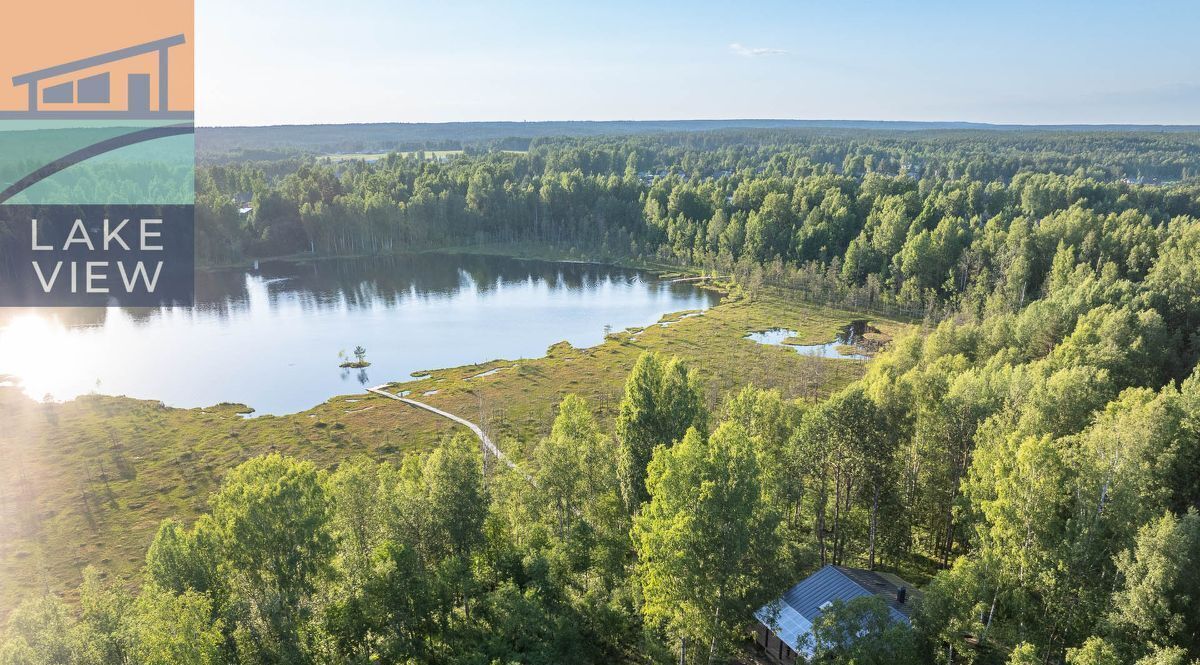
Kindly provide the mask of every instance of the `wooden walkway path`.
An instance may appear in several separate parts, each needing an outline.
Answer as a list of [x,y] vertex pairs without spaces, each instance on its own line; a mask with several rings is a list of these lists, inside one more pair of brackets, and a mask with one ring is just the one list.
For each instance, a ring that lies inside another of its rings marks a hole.
[[425,410],[462,425],[471,430],[479,439],[486,450],[511,469],[519,473],[532,484],[534,483],[532,476],[523,471],[495,445],[483,430],[476,424],[456,415],[416,400],[394,394],[384,390],[386,385],[366,389],[371,393],[399,401],[414,407]]

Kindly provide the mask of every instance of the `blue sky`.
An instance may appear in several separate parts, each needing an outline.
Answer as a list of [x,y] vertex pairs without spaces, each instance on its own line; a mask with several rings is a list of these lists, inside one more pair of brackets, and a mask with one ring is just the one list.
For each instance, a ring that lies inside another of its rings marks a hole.
[[1195,48],[1200,11],[1198,2],[754,2],[490,2],[361,0],[197,0],[197,120],[202,125],[507,120],[774,118],[972,121],[1004,123],[1139,123],[1200,124],[1200,49]]

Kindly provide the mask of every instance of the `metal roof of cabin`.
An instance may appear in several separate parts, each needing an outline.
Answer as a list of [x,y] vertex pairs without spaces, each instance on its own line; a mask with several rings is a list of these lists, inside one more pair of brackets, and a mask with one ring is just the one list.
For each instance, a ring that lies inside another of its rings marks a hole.
[[[778,638],[798,653],[811,655],[811,645],[801,644],[803,637],[810,632],[812,623],[823,611],[822,606],[837,600],[847,602],[859,597],[874,595],[883,599],[888,606],[893,620],[909,623],[915,596],[913,587],[900,578],[891,574],[833,565],[827,565],[792,587],[779,599],[759,609],[755,614],[756,618],[774,632]],[[907,601],[902,604],[897,601],[897,593],[901,587],[906,587]]]

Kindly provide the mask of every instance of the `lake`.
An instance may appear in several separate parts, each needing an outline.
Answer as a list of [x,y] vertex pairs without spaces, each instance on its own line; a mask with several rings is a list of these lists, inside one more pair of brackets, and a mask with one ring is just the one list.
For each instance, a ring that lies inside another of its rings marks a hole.
[[[645,272],[594,264],[533,261],[479,255],[421,254],[380,258],[261,264],[255,269],[208,271],[197,274],[194,308],[0,309],[0,381],[15,382],[33,398],[67,399],[93,392],[159,400],[171,406],[197,407],[232,401],[247,404],[259,415],[301,412],[336,395],[362,392],[363,387],[407,379],[413,372],[489,361],[543,356],[550,345],[563,339],[580,348],[601,343],[607,326],[614,330],[655,323],[665,313],[710,307],[718,296],[688,283],[670,283]],[[338,366],[358,346],[366,347],[369,369],[345,370]]]

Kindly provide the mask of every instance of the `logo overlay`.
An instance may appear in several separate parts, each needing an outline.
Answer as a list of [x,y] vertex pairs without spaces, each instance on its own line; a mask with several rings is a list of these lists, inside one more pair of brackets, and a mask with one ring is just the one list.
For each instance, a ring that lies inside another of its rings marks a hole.
[[193,12],[192,0],[108,0],[103,3],[82,3],[77,0],[47,0],[6,8],[4,25],[0,27],[0,306],[117,306],[150,307],[192,304],[194,284],[194,190],[195,186]]

